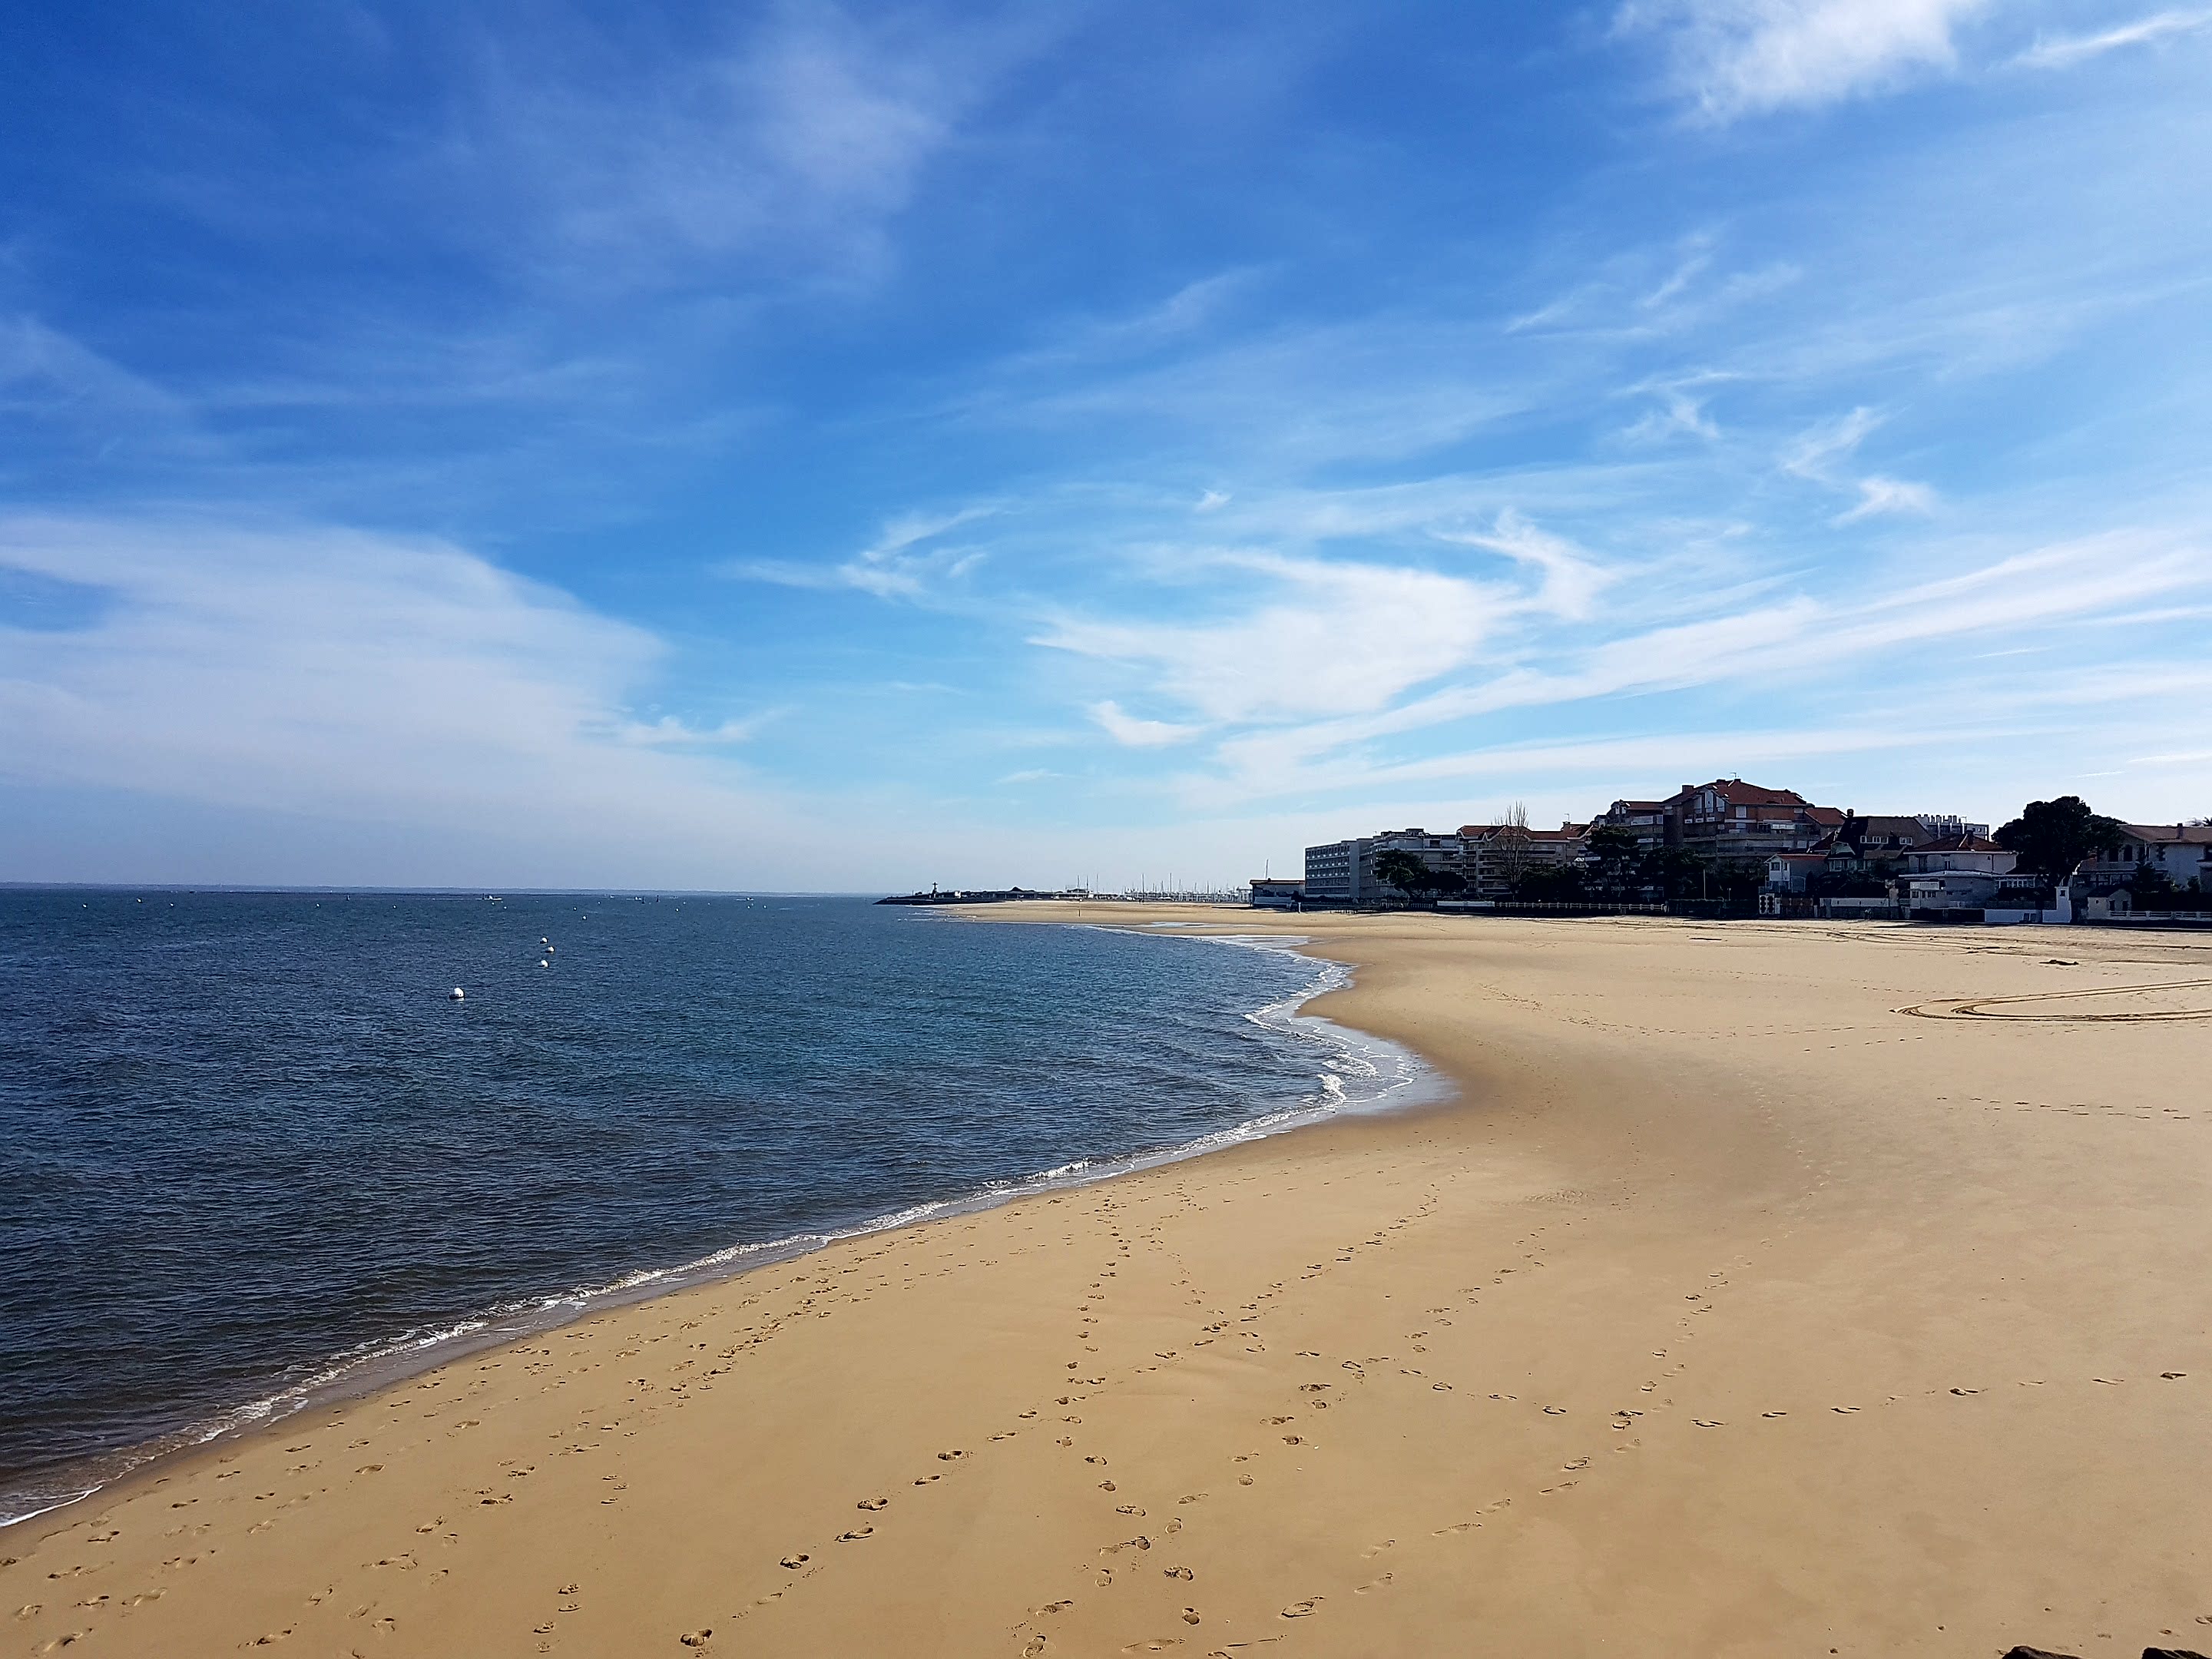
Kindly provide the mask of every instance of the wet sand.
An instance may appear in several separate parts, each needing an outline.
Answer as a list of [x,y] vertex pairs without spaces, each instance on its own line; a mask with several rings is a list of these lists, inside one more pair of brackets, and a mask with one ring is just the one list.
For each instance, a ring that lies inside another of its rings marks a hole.
[[1020,906],[987,919],[1198,920],[1305,934],[1358,976],[1315,1011],[1413,1047],[1458,1085],[1450,1104],[1318,1127],[1079,1189],[875,1237],[598,1318],[221,1446],[0,1537],[0,1652],[193,1656],[273,1647],[312,1655],[1553,1655],[1996,1654],[2016,1641],[2083,1655],[2212,1644],[2212,940],[2094,931],[1311,916]]

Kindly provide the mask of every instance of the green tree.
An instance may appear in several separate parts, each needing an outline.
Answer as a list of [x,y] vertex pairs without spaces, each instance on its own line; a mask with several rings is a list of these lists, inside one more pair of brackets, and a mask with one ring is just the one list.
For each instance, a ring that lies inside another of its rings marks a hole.
[[1620,826],[1605,825],[1595,829],[1589,837],[1589,851],[1595,865],[1591,878],[1597,890],[1615,897],[1626,897],[1632,890],[1641,890],[1643,854],[1635,834]]
[[2015,853],[2020,868],[2042,875],[2055,884],[2065,880],[2085,857],[2098,851],[2109,852],[2118,847],[2124,828],[2118,821],[2094,813],[2080,797],[2067,795],[2051,800],[2028,803],[2019,817],[2000,827],[1994,837],[1999,845]]
[[1385,884],[1398,890],[1409,903],[1416,893],[1431,890],[1433,878],[1426,865],[1413,854],[1393,848],[1377,854],[1374,865],[1376,878]]

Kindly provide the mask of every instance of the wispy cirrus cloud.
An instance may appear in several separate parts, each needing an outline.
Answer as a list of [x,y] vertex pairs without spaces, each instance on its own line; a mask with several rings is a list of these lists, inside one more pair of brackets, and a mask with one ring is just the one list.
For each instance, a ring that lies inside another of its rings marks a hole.
[[714,568],[722,575],[793,587],[856,590],[885,599],[920,599],[937,583],[957,580],[976,568],[988,556],[988,550],[967,545],[932,545],[950,532],[992,516],[999,509],[992,506],[973,506],[949,512],[902,514],[888,521],[876,540],[848,560],[820,565],[775,560],[738,559],[722,562]]
[[1856,490],[1859,500],[1832,520],[1839,526],[1887,514],[1928,514],[1936,510],[1936,492],[1927,484],[1872,473],[1849,478],[1842,475],[1841,465],[1883,422],[1880,413],[1861,406],[1802,434],[1784,452],[1780,460],[1784,471],[1832,488]]
[[[1520,664],[1371,713],[1228,735],[1214,751],[1215,769],[1187,775],[1183,786],[1194,803],[1370,788],[1386,783],[1489,769],[1494,746],[1484,745],[1471,759],[1424,738],[1425,759],[1394,759],[1409,737],[1515,712],[1725,685],[1753,686],[1835,673],[1908,648],[2086,623],[2124,614],[2147,598],[2212,589],[2200,546],[2190,538],[2151,532],[2118,532],[1993,559],[1934,580],[1905,582],[1859,600],[1823,600],[1802,593],[1662,628],[1620,630],[1596,643],[1565,636]],[[2054,696],[2059,702],[2080,702],[2087,696],[2074,676]],[[2004,695],[1990,690],[1980,700],[1985,708],[2002,709]],[[2117,682],[2141,688],[2147,681],[2137,672]]]
[[2018,67],[2049,70],[2065,69],[2121,48],[2148,45],[2201,31],[2212,25],[2212,9],[2164,9],[2103,31],[2084,34],[2040,36],[2012,61]]

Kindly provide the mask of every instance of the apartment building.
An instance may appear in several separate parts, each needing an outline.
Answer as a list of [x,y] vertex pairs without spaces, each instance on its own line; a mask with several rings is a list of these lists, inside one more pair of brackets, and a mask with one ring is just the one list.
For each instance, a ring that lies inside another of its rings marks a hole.
[[1590,825],[1565,822],[1557,830],[1538,830],[1522,824],[1462,825],[1457,836],[1464,849],[1462,868],[1469,896],[1490,899],[1510,898],[1523,877],[1534,870],[1559,868],[1581,860],[1587,850]]
[[1839,808],[1817,806],[1794,791],[1767,788],[1730,777],[1700,785],[1686,784],[1664,803],[1667,846],[1680,848],[1716,863],[1764,862],[1776,854],[1810,850],[1816,842],[1844,828],[1850,816]]
[[1389,852],[1409,853],[1431,872],[1468,879],[1467,848],[1461,836],[1413,827],[1305,848],[1304,895],[1306,902],[1350,904],[1382,903],[1401,896],[1398,890],[1382,881],[1375,872],[1378,858]]
[[1361,849],[1368,843],[1363,839],[1351,839],[1331,843],[1308,847],[1304,850],[1303,893],[1306,902],[1327,904],[1350,904],[1356,900]]

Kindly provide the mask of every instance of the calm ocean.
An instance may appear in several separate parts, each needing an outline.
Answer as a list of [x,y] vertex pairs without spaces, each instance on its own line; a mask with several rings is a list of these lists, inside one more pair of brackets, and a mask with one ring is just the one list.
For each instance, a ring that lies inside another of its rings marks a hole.
[[64,1501],[159,1449],[270,1419],[336,1388],[607,1302],[736,1270],[840,1234],[1254,1133],[1401,1092],[1414,1075],[1402,1054],[1291,1012],[1337,971],[1275,950],[1057,926],[988,926],[842,899],[250,894],[7,890],[0,907],[0,1521]]

